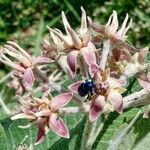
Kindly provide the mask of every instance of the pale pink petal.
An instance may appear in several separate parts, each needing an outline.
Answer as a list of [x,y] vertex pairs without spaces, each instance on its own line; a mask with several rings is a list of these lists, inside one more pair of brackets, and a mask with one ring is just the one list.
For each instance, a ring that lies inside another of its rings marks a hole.
[[24,72],[26,70],[24,68],[19,65],[12,62],[7,61],[1,58],[0,57],[0,61],[6,65],[7,65],[12,68],[20,72]]
[[110,89],[111,88],[115,88],[123,86],[122,85],[119,79],[118,79],[111,77],[107,80],[109,84]]
[[52,115],[50,117],[49,121],[49,125],[51,129],[52,130],[58,135],[65,138],[69,138],[70,137],[69,134],[68,128],[66,126],[63,120],[55,114],[53,112]]
[[128,14],[126,14],[126,16],[123,22],[121,27],[117,33],[118,35],[122,36],[126,27],[128,19]]
[[29,115],[22,113],[18,113],[20,114],[17,114],[12,117],[11,116],[11,120],[24,119],[32,119],[30,120],[35,119],[35,117],[31,115]]
[[123,109],[123,100],[121,94],[115,91],[111,90],[109,93],[108,97],[107,98],[108,100],[112,105],[117,112],[122,113]]
[[83,84],[83,81],[80,81],[76,82],[72,84],[69,86],[68,85],[68,89],[72,91],[73,93],[78,94],[78,89],[81,84],[82,82]]
[[90,108],[89,117],[90,121],[94,121],[97,120],[97,119],[101,114],[103,111],[105,103],[105,97],[100,95],[98,96],[93,100],[92,100]]
[[85,60],[88,65],[95,64],[96,64],[96,57],[94,51],[88,48],[89,47],[85,47],[80,49],[83,56]]
[[71,76],[74,78],[76,74],[77,62],[77,58],[79,51],[72,51],[68,54],[67,58],[68,64],[71,71]]
[[42,143],[45,138],[46,134],[45,136],[45,124],[47,120],[46,118],[41,118],[43,119],[39,119],[37,122],[38,126],[38,133],[36,139],[36,141],[34,145],[38,145],[38,144]]
[[96,72],[100,69],[98,65],[96,64],[91,64],[89,67],[89,72],[91,76],[92,78]]
[[70,27],[70,25],[68,21],[64,12],[62,10],[62,19],[66,32],[68,36],[69,34],[67,27]]
[[43,56],[39,56],[35,58],[33,63],[36,64],[40,64],[38,65],[43,64],[47,64],[51,62],[53,62],[55,61],[47,57]]
[[76,32],[70,27],[68,26],[67,28],[73,43],[74,47],[78,49],[80,49],[82,45],[82,43]]
[[110,25],[110,30],[111,34],[113,34],[117,31],[118,27],[118,21],[117,12],[115,11],[113,11],[111,24]]
[[65,93],[61,94],[53,98],[51,101],[50,108],[51,106],[52,111],[54,111],[58,110],[69,103],[70,100],[72,99],[73,95],[72,93]]
[[139,84],[145,89],[148,91],[150,91],[150,82],[139,79],[138,80]]
[[81,49],[80,50],[85,60],[89,67],[89,71],[91,76],[93,76],[93,74],[95,71],[96,70],[99,68],[96,62],[96,58],[95,54],[93,50],[94,49],[91,45],[90,43],[89,47],[85,47]]
[[23,79],[23,83],[25,87],[27,86],[31,86],[29,87],[33,86],[35,80],[33,72],[31,68],[27,68],[24,73],[23,76],[22,81]]

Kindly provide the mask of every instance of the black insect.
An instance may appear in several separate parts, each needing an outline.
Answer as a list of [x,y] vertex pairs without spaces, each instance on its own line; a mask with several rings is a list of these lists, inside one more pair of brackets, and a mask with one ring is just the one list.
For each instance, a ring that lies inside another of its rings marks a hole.
[[78,93],[80,96],[84,96],[88,95],[88,97],[92,96],[94,93],[95,84],[94,83],[91,79],[87,79],[89,80],[85,80],[85,82],[81,83],[79,87],[78,88]]

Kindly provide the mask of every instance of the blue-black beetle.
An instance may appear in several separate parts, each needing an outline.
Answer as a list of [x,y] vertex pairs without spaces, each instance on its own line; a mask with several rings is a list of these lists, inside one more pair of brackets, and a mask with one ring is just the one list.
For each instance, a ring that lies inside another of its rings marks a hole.
[[93,81],[90,79],[86,80],[84,81],[86,82],[81,83],[79,87],[78,88],[78,94],[81,96],[87,96],[85,95],[92,96],[94,93],[94,89],[95,85]]

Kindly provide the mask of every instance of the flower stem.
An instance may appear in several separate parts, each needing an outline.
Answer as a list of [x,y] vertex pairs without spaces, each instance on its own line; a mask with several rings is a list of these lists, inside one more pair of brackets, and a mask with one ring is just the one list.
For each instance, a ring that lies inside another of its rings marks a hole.
[[6,75],[1,79],[0,80],[0,84],[4,82],[10,78],[12,74],[12,72],[11,72]]
[[4,101],[3,101],[1,97],[0,98],[0,104],[5,111],[7,115],[10,115],[11,114],[11,110],[9,110],[9,109],[6,105]]
[[106,62],[107,64],[107,58],[110,51],[111,45],[110,44],[110,40],[108,40],[103,43],[103,47],[102,54],[100,62],[100,68],[103,70],[105,70]]
[[137,106],[142,105],[150,104],[149,97],[150,99],[150,93],[144,89],[143,89],[139,91],[129,95],[129,96],[124,97],[123,100],[124,104],[123,102],[123,108],[125,109],[126,108],[133,107]]
[[81,147],[80,150],[89,150],[87,140],[88,142],[89,134],[90,136],[90,131],[92,126],[92,122],[90,122],[88,117],[87,115],[86,122],[84,129],[81,143]]

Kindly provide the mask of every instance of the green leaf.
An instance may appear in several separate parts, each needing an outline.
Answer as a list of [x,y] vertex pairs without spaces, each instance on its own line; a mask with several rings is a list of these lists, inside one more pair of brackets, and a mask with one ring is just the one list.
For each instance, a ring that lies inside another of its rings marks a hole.
[[[119,150],[133,149],[140,150],[138,149],[144,150],[149,149],[150,145],[150,119],[146,119],[142,118],[142,115],[141,115],[130,130],[122,140],[122,141],[119,145]],[[129,125],[127,124],[124,126],[128,127]],[[119,130],[118,132],[120,132]],[[118,134],[117,132],[116,134]]]
[[7,150],[6,143],[6,135],[3,127],[0,123],[0,149],[3,150]]
[[41,47],[42,37],[44,32],[44,28],[45,26],[43,16],[40,21],[39,28],[37,34],[35,38],[35,47],[33,53],[36,57],[37,56],[41,54]]
[[139,110],[139,108],[132,108],[131,110],[127,111],[120,115],[118,115],[118,114],[114,112],[109,115],[104,125],[104,126],[96,140],[93,146],[93,149],[97,149],[97,150],[101,149],[103,150],[107,149],[110,141],[116,132],[122,125],[123,124],[130,121],[135,115]]
[[133,126],[136,121],[141,113],[141,111],[139,111],[129,124],[127,123],[123,124],[119,129],[120,132],[117,131],[117,135],[115,135],[115,137],[111,139],[111,142],[110,140],[109,145],[108,150],[115,150],[119,148],[119,146],[123,139],[128,133]]

